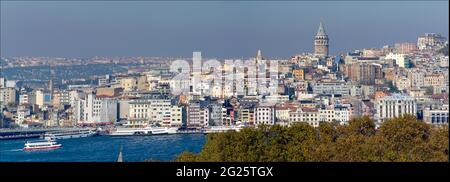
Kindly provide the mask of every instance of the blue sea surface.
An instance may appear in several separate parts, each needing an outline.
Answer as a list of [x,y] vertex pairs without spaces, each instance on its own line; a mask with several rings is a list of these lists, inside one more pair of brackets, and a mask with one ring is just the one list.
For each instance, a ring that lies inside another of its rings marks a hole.
[[169,161],[175,159],[175,157],[184,151],[199,152],[205,143],[205,135],[201,134],[179,134],[175,135],[136,136],[119,137],[99,136],[71,139],[58,140],[57,142],[62,144],[62,148],[50,150],[24,151],[23,149],[25,141],[37,140],[35,139],[5,140],[0,140],[0,162],[113,162],[117,161],[118,155],[120,150],[120,146],[122,146],[123,161],[128,162],[139,162],[148,159],[152,159],[160,161]]

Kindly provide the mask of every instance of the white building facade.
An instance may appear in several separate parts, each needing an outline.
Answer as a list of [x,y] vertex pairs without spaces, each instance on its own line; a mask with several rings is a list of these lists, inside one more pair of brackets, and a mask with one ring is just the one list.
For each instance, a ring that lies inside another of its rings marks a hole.
[[406,114],[412,115],[416,116],[417,109],[416,102],[415,98],[406,95],[396,94],[391,96],[386,96],[376,101],[376,113],[375,117],[376,117],[378,122],[382,122],[388,119],[394,118],[396,117],[400,117]]

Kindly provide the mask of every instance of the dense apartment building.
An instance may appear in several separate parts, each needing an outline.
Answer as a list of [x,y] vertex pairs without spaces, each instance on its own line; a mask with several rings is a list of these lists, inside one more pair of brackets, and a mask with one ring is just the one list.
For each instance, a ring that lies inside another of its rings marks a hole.
[[393,84],[396,86],[398,90],[406,90],[411,88],[411,80],[404,76],[399,76],[397,77],[396,77]]
[[377,79],[381,79],[383,77],[382,72],[382,66],[378,64],[368,63],[355,63],[351,64],[346,64],[345,67],[345,71],[344,73],[348,76],[351,81],[367,85],[371,85],[375,84],[375,80]]
[[199,102],[191,102],[187,107],[187,116],[188,114],[186,126],[188,128],[200,128],[209,126],[209,112],[208,108],[202,107],[201,106]]
[[441,86],[445,85],[445,79],[443,74],[440,74],[436,73],[434,74],[429,74],[425,75],[424,80],[424,86],[433,86],[433,87],[437,86]]
[[68,91],[66,90],[58,90],[53,92],[52,101],[53,106],[57,107],[61,106],[70,105],[70,96]]
[[275,108],[274,104],[266,103],[260,103],[256,108],[256,113],[255,111],[256,117],[256,123],[254,124],[259,125],[263,124],[266,125],[274,125],[275,123]]
[[[163,118],[162,126],[169,127],[183,127],[184,124],[186,124],[186,114],[185,107],[180,105],[172,105],[170,109],[170,114]],[[167,117],[168,116],[170,117]]]
[[344,81],[328,81],[324,82],[319,82],[315,83],[312,85],[312,89],[314,94],[339,94],[345,96],[347,96],[351,94],[351,87]]
[[168,98],[151,98],[147,99],[136,99],[129,102],[129,120],[139,121],[142,123],[151,123],[162,122],[170,118],[171,104],[171,100]]
[[298,122],[304,122],[314,127],[318,127],[320,122],[319,118],[319,114],[318,109],[312,108],[298,108],[294,111],[291,111],[289,114],[289,123],[292,124]]
[[436,125],[448,124],[449,122],[449,106],[450,105],[446,104],[439,108],[426,107],[423,111],[423,121],[426,123]]
[[76,99],[74,107],[74,115],[75,121],[79,124],[90,124],[111,123],[115,123],[118,119],[118,102],[116,99],[107,97],[101,97],[97,96],[93,93],[87,93],[83,98]]
[[13,104],[17,102],[17,90],[16,92],[15,88],[7,87],[5,88],[1,88],[0,91],[0,101],[1,105]]
[[427,34],[418,37],[417,43],[417,47],[421,50],[428,49],[432,49],[442,47],[445,43],[447,41],[446,38],[439,34],[433,33],[425,33]]
[[403,68],[410,68],[411,66],[411,57],[406,54],[405,54],[390,53],[386,55],[385,59],[389,60],[393,60],[398,67]]
[[413,69],[408,70],[408,79],[410,80],[411,88],[415,88],[422,87],[426,84],[424,84],[424,79],[426,72],[422,70],[413,68]]
[[406,114],[416,116],[417,110],[416,102],[415,98],[405,95],[399,94],[395,94],[390,96],[385,96],[381,98],[376,101],[376,116],[375,116],[379,122],[382,122],[388,119],[389,119],[402,116]]

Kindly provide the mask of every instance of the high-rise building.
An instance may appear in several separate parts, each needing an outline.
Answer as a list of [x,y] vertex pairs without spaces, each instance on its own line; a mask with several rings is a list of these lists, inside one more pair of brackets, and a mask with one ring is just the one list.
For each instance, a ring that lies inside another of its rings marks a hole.
[[116,99],[102,96],[97,96],[92,93],[88,93],[90,94],[86,94],[84,98],[77,99],[75,105],[74,110],[75,108],[74,116],[76,121],[80,124],[108,123],[113,123],[117,121],[118,113],[117,115],[118,109],[118,102]]
[[66,90],[57,90],[53,92],[52,99],[52,103],[54,107],[64,106],[65,105],[69,105],[70,103],[70,99],[69,92]]
[[50,105],[52,101],[52,94],[44,91],[44,89],[38,89],[33,91],[32,96],[33,97],[32,100],[31,104],[35,104],[40,108],[41,108],[45,105]]
[[13,88],[1,88],[0,91],[0,105],[13,104],[17,102],[17,91]]
[[177,105],[173,105],[172,107],[171,105],[170,116],[170,120],[168,124],[166,123],[168,126],[177,127],[181,127],[185,121],[185,117],[186,113],[185,112],[185,108],[182,106]]
[[351,64],[347,64],[345,65],[346,67],[344,72],[349,78],[352,81],[360,83],[360,84],[371,85],[375,84],[375,80],[377,79],[381,79],[383,75],[382,74],[382,69],[381,65],[377,64],[363,63],[355,63]]
[[19,104],[29,104],[29,94],[28,94],[25,92],[21,92],[19,96]]
[[187,109],[187,113],[188,117],[187,118],[187,122],[186,126],[189,128],[199,128],[204,127],[209,125],[209,110],[206,108],[202,108],[198,102],[192,102],[188,105]]
[[211,103],[209,107],[210,111],[210,123],[214,126],[221,126],[223,124],[222,121],[222,104],[218,103],[213,103],[212,105]]
[[328,35],[327,35],[323,26],[322,22],[320,22],[319,28],[317,33],[315,37],[314,43],[314,47],[315,55],[320,56],[328,56],[329,50],[328,51],[329,40]]

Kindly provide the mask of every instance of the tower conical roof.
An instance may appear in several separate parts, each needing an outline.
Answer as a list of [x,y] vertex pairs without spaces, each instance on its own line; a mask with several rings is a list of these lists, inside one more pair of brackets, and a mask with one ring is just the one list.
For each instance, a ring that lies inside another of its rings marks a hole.
[[316,35],[317,36],[327,36],[327,35],[323,26],[323,24],[321,20],[318,31]]

